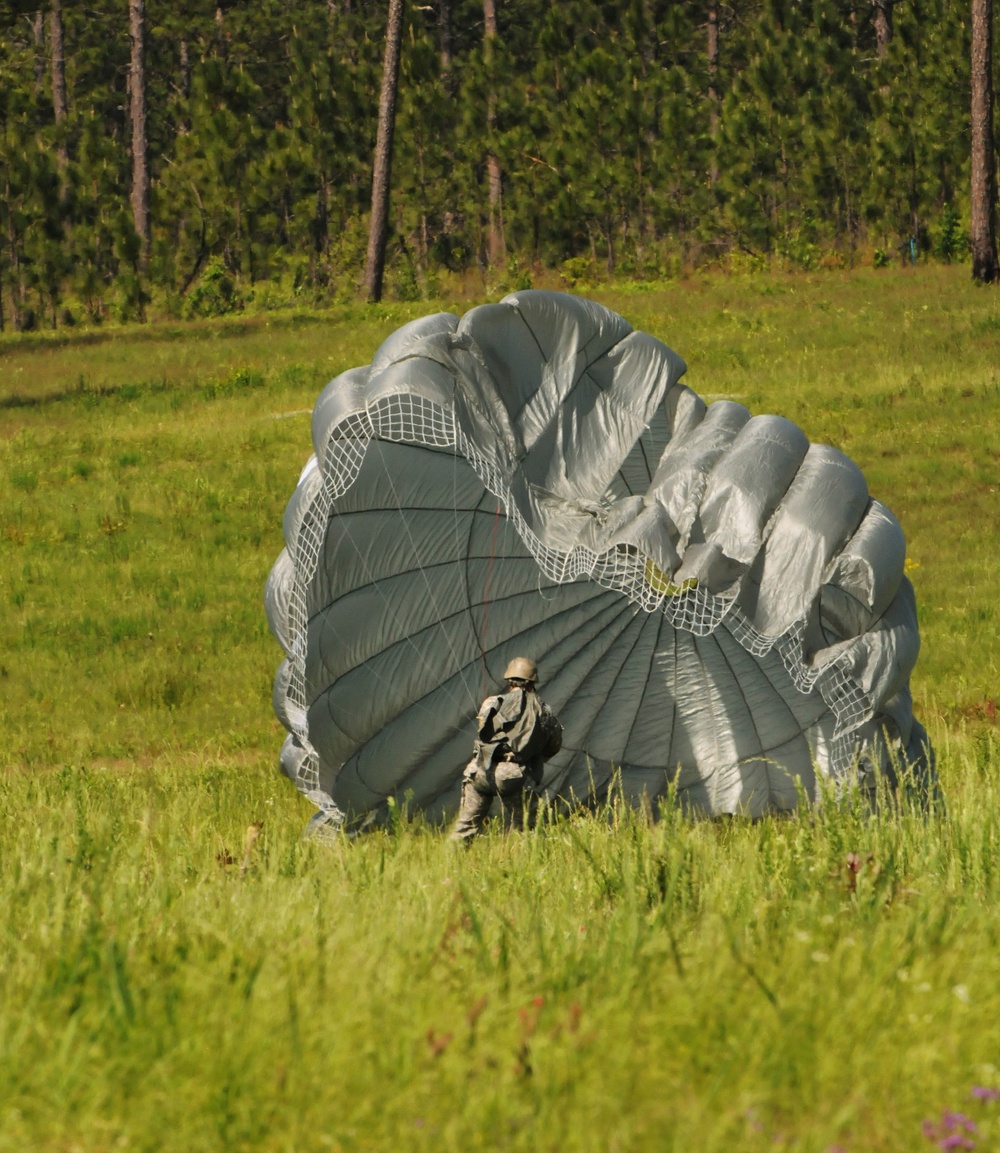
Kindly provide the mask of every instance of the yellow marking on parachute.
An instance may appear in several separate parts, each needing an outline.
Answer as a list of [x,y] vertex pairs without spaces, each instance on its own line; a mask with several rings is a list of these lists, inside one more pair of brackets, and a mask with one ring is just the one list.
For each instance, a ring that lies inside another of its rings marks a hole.
[[680,584],[675,584],[667,574],[649,558],[646,558],[644,575],[647,583],[655,593],[670,596],[678,596],[697,587],[698,583],[697,578],[688,578]]

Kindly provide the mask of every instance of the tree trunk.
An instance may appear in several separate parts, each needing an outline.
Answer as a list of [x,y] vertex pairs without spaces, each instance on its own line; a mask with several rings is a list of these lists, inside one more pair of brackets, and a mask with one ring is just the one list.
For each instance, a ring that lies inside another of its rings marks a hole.
[[642,0],[642,27],[640,47],[640,55],[642,63],[641,74],[644,80],[651,75],[656,58],[658,45],[655,8],[652,0]]
[[889,45],[893,36],[893,10],[894,0],[875,0],[874,23],[876,33],[877,51],[879,59],[884,59],[888,52]]
[[717,77],[719,62],[719,13],[717,0],[709,0],[707,27],[707,63],[708,81],[709,123],[712,152],[709,174],[709,183],[714,186],[718,178],[718,165],[716,155],[716,147],[719,124],[719,98],[717,86]]
[[189,109],[186,105],[190,98],[191,67],[189,46],[185,37],[179,41],[179,74],[176,90],[184,104],[184,114],[178,117],[177,126],[177,135],[186,135],[190,130]]
[[382,295],[390,193],[392,156],[403,18],[403,0],[390,0],[387,23],[376,147],[373,169],[372,202],[365,272],[365,289],[368,301],[373,303],[381,300]]
[[10,209],[11,201],[11,191],[9,179],[5,181],[5,200],[8,206],[7,220],[8,258],[9,267],[13,276],[10,290],[11,302],[11,321],[14,332],[22,331],[20,303],[23,297],[24,289],[20,266],[18,241],[15,230],[14,215]]
[[186,39],[182,38],[179,44],[179,75],[180,83],[179,87],[181,96],[186,100],[190,97],[190,81],[191,71],[190,66],[189,47]]
[[150,239],[148,147],[146,120],[145,36],[145,0],[129,0],[129,22],[131,57],[129,78],[132,168],[131,204],[135,230],[140,240],[140,268],[144,269],[148,266]]
[[440,56],[441,72],[445,88],[450,94],[452,90],[452,78],[453,56],[451,14],[451,0],[438,0]]
[[63,27],[60,0],[52,0],[50,11],[50,28],[51,70],[54,118],[58,133],[57,159],[61,168],[65,168],[68,162],[68,152],[65,136],[65,121],[67,113],[67,101],[65,75],[65,61]]
[[34,74],[34,88],[37,93],[42,87],[45,69],[44,18],[44,13],[43,9],[37,9],[31,23],[34,54],[33,70]]
[[222,5],[217,5],[214,17],[216,46],[219,57],[225,60],[227,56],[227,47],[225,17]]
[[972,0],[971,27],[971,239],[973,280],[983,283],[996,283],[1000,278],[996,244],[995,223],[996,192],[993,153],[992,26],[992,0]]
[[486,66],[488,90],[487,99],[487,134],[490,145],[487,156],[489,225],[488,230],[488,259],[491,266],[502,264],[506,257],[503,223],[502,192],[502,172],[499,160],[492,148],[492,138],[496,129],[496,107],[497,101],[493,74],[494,50],[497,32],[496,0],[483,0],[484,22],[484,61]]
[[321,178],[318,200],[318,227],[319,253],[325,261],[329,260],[330,245],[329,240],[329,213],[330,183],[325,173]]

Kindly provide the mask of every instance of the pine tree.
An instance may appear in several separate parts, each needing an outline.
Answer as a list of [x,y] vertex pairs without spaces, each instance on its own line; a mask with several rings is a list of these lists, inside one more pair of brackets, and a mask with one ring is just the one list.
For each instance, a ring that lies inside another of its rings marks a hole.
[[971,227],[972,273],[974,280],[983,283],[996,283],[1000,278],[995,235],[996,175],[994,169],[992,44],[993,30],[992,0],[972,0],[971,173]]
[[[866,9],[846,0],[568,0],[437,0],[400,14],[407,46],[396,103],[391,202],[385,201],[382,275],[398,296],[432,291],[437,270],[489,269],[490,288],[524,282],[516,264],[563,266],[569,279],[611,274],[651,275],[741,248],[809,265],[836,249],[849,261],[863,242],[891,251],[914,236],[925,250],[932,234],[942,255],[962,254],[969,220],[955,215],[970,174],[970,31],[950,0],[874,0]],[[138,316],[149,290],[178,310],[240,306],[260,280],[283,278],[287,288],[321,297],[357,286],[371,223],[380,231],[372,205],[386,11],[380,0],[174,0],[168,4],[129,0],[136,35],[123,36],[124,0],[94,0],[86,9],[57,0],[0,0],[3,138],[0,153],[0,324],[56,323],[81,308],[89,318]],[[986,189],[977,200],[992,220],[996,194]],[[145,90],[145,133],[138,125]]]
[[[708,77],[709,129],[713,145],[717,139],[719,124],[719,107],[718,76],[720,52],[719,31],[719,7],[718,0],[708,0],[707,19],[707,54],[706,61]],[[714,184],[718,177],[717,164],[713,155],[709,177],[710,183]]]
[[68,162],[68,151],[64,132],[67,113],[67,100],[65,70],[64,35],[61,5],[61,0],[52,0],[50,11],[50,32],[51,76],[54,120],[57,130],[61,130],[58,137],[57,151],[60,167],[64,169]]
[[379,302],[382,296],[389,209],[392,157],[403,18],[402,0],[389,0],[379,112],[378,131],[373,166],[372,203],[365,271],[365,291],[370,302]]
[[145,0],[129,0],[130,73],[129,81],[132,175],[130,199],[135,230],[140,242],[139,266],[144,272],[148,265],[151,235],[150,229],[148,144],[146,120],[145,18]]
[[497,31],[497,0],[483,0],[483,57],[487,88],[486,99],[486,130],[487,142],[486,163],[488,183],[488,259],[491,266],[500,266],[506,259],[503,216],[503,175],[494,137],[497,131],[497,80],[495,66]]
[[871,237],[887,249],[905,247],[910,235],[926,247],[928,227],[957,198],[967,179],[969,126],[968,98],[970,46],[967,24],[953,19],[954,8],[950,0],[923,0],[897,8],[893,37],[885,58],[874,61],[871,80],[873,113],[870,124],[869,171],[861,210]]

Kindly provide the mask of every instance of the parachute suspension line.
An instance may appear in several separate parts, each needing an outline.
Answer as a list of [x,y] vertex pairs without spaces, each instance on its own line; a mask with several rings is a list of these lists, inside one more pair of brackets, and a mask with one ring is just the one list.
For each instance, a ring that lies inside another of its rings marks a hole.
[[[466,679],[463,665],[452,643],[426,571],[419,561],[418,548],[413,537],[393,481],[392,475],[383,451],[381,438],[376,437],[373,442],[377,447],[380,459],[407,538],[413,551],[414,561],[422,577],[441,631],[467,694],[475,709],[479,703],[475,698],[474,691]],[[448,693],[453,702],[458,703],[453,695]],[[414,648],[418,647],[410,641]],[[425,666],[427,662],[423,659]]]
[[480,644],[482,663],[482,697],[487,696],[488,682],[488,676],[486,660],[489,599],[496,549],[499,522],[503,504],[498,500],[494,518],[490,554],[483,596],[483,611],[480,635]]

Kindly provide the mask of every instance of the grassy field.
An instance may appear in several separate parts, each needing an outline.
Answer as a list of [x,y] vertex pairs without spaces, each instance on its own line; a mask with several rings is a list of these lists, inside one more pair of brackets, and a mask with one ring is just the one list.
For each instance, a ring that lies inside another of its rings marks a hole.
[[789,821],[648,824],[626,813],[554,824],[524,838],[489,837],[457,856],[436,831],[404,816],[392,832],[327,848],[299,841],[310,808],[274,769],[282,732],[270,713],[270,681],[280,654],[265,625],[260,591],[281,542],[281,514],[310,449],[308,412],[326,379],[370,358],[379,341],[407,318],[468,301],[265,315],[194,324],[0,338],[0,702],[3,826],[0,860],[0,1150],[265,1149],[896,1150],[1000,1146],[1000,988],[995,961],[1000,933],[997,533],[1000,456],[1000,296],[969,285],[967,268],[923,268],[787,277],[715,278],[592,294],[680,351],[702,396],[738,396],[755,412],[777,411],[852,456],[906,529],[924,646],[913,683],[917,711],[937,745],[947,814],[861,814],[848,799]]

